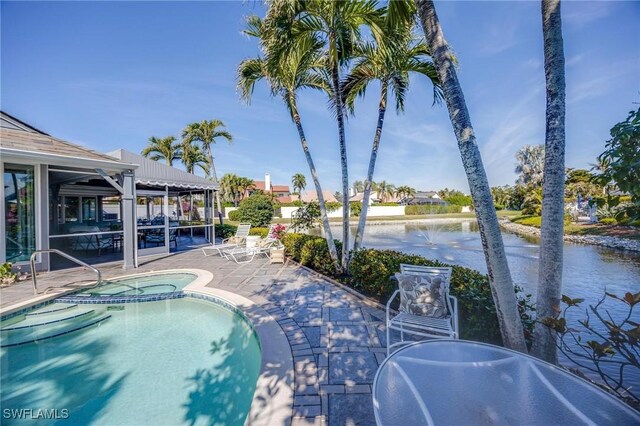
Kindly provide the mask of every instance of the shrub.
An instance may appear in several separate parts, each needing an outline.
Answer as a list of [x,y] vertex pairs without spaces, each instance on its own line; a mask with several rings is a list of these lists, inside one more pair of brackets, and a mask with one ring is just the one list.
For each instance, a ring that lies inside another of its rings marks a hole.
[[304,244],[309,240],[313,238],[319,238],[314,236],[304,234],[294,233],[289,233],[284,236],[283,243],[285,247],[285,253],[289,256],[294,260],[298,262],[300,261],[300,256],[301,250]]
[[339,202],[326,202],[325,205],[328,213],[336,210],[340,208],[343,205]]
[[215,236],[224,239],[234,236],[236,232],[237,228],[236,226],[225,224],[224,225],[220,224],[215,224],[214,227]]
[[270,196],[261,194],[253,194],[242,201],[239,206],[237,215],[238,221],[249,223],[255,227],[263,227],[269,225],[274,215],[274,206]]
[[362,207],[362,203],[360,202],[353,202],[351,203],[350,204],[350,215],[355,217],[359,217],[361,215]]
[[241,220],[241,213],[237,210],[233,210],[228,213],[228,219],[236,222],[240,222]]
[[504,205],[500,204],[496,204],[498,203],[494,204],[496,210],[502,210],[506,207]]
[[280,206],[283,207],[302,207],[303,205],[303,203],[301,201],[297,200],[294,201],[285,203],[280,203]]
[[[336,272],[336,265],[332,260],[329,253],[327,241],[322,237],[313,237],[306,240],[302,246],[300,252],[300,263],[313,269],[322,274],[330,276],[335,276]],[[338,254],[340,258],[342,245],[340,241],[334,240]]]
[[372,205],[379,206],[399,206],[400,204],[396,202],[381,202],[379,203],[375,203]]
[[249,235],[255,236],[259,236],[262,238],[266,238],[268,234],[269,228],[265,227],[252,227],[249,232]]
[[409,205],[405,207],[405,215],[416,215],[439,214],[456,213],[460,213],[462,209],[462,206],[454,205]]

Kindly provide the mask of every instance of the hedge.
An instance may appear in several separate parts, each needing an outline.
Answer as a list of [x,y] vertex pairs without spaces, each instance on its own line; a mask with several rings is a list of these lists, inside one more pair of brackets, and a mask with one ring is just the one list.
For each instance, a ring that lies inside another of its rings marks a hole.
[[405,207],[405,215],[419,215],[436,214],[459,213],[462,211],[462,206],[454,205],[409,205]]
[[236,222],[240,222],[241,220],[241,212],[240,212],[237,210],[233,210],[228,213],[228,219]]
[[269,228],[265,227],[252,227],[251,229],[250,227],[249,235],[252,236],[259,236],[262,238],[266,238],[268,234],[269,230]]
[[236,226],[225,224],[224,225],[220,224],[215,224],[214,227],[215,236],[224,239],[228,238],[235,235],[237,228]]
[[[452,268],[451,287],[451,294],[458,298],[459,317],[461,338],[497,344],[502,344],[499,326],[488,277],[480,272],[456,265],[451,265],[419,256],[390,250],[362,249],[353,253],[348,276],[337,276],[335,267],[331,262],[326,241],[322,237],[303,234],[286,234],[283,241],[287,255],[294,260],[323,274],[331,277],[384,304],[397,287],[397,282],[391,278],[400,268],[401,263]],[[529,337],[533,325],[530,315],[529,296],[525,297],[518,293],[522,317]],[[340,242],[336,241],[339,254],[342,248]]]

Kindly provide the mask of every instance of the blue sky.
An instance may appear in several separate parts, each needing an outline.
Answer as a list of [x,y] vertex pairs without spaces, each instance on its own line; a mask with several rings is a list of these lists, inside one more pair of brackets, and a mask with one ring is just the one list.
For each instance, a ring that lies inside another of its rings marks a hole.
[[[104,152],[122,147],[139,153],[150,136],[178,135],[185,124],[204,119],[221,118],[235,137],[235,143],[215,146],[216,163],[219,173],[231,172],[258,179],[269,171],[275,183],[288,184],[294,172],[309,174],[294,128],[280,99],[270,98],[265,86],[259,86],[249,107],[240,101],[235,88],[235,70],[240,60],[258,54],[257,42],[241,35],[245,15],[264,13],[260,2],[1,2],[1,109],[53,135]],[[491,185],[513,184],[514,154],[522,145],[544,143],[544,115],[545,101],[540,2],[436,2],[437,9],[447,38],[460,60],[459,74]],[[566,61],[567,99],[567,167],[587,167],[602,150],[612,125],[622,120],[640,99],[640,2],[567,2],[563,4],[563,25]],[[424,190],[446,187],[469,190],[445,106],[432,107],[431,89],[424,78],[415,77],[408,95],[405,114],[398,116],[389,108],[375,178]],[[324,188],[334,190],[341,188],[336,126],[320,93],[301,93],[301,115]],[[375,125],[378,85],[371,86],[347,126],[350,181],[364,178]]]

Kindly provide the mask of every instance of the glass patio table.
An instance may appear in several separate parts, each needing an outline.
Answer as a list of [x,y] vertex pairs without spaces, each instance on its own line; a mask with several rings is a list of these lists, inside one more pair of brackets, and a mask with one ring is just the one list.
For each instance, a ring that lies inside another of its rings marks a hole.
[[551,425],[555,424],[620,425],[640,424],[640,414],[616,398],[584,380],[562,369],[524,354],[500,347],[481,343],[458,340],[431,340],[410,344],[387,357],[378,370],[373,384],[373,401],[375,418],[378,426],[405,425]]

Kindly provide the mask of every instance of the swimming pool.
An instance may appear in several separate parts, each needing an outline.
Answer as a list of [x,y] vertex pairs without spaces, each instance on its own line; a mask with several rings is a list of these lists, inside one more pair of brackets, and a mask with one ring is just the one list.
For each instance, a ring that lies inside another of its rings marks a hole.
[[41,421],[41,423],[130,425],[209,424],[242,425],[249,411],[261,366],[261,354],[258,340],[252,328],[243,316],[219,304],[183,296],[178,298],[143,303],[109,304],[87,304],[53,303],[2,322],[0,358],[2,387],[0,393],[3,411],[3,424],[21,423],[17,420],[4,417],[6,410],[28,410],[23,416],[34,416],[45,410],[59,418]]

